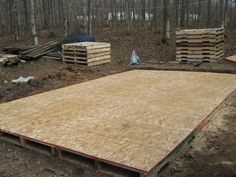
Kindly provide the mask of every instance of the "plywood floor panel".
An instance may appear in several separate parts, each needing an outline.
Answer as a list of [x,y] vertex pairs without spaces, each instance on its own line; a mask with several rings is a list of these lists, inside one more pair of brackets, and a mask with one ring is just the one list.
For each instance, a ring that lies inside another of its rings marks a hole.
[[217,107],[236,87],[236,75],[225,74],[167,71],[155,71],[135,70],[98,79],[29,97],[5,103],[0,105],[0,129],[61,147],[102,159],[143,171],[149,171],[184,139],[191,133],[193,129]]

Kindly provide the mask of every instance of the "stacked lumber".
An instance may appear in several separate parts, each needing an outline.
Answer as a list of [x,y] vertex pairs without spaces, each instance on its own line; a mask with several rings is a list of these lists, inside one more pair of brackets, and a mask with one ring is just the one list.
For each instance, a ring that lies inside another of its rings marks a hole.
[[2,51],[7,54],[11,54],[18,55],[23,52],[30,49],[35,48],[33,47],[22,47],[24,48],[20,47],[21,48],[17,47],[5,47]]
[[2,54],[0,54],[0,66],[12,65],[18,63],[20,60],[18,56],[16,55]]
[[43,45],[40,45],[24,51],[20,53],[20,58],[24,59],[25,60],[31,60],[36,59],[50,52],[56,51],[59,47],[59,44],[56,42],[50,42]]
[[222,28],[213,28],[209,29],[192,29],[177,31],[176,34],[176,57],[177,61],[183,62],[188,61],[194,61],[200,62],[204,61],[211,62],[215,62],[221,59],[223,59],[224,53],[224,29]]
[[89,66],[93,66],[107,63],[111,62],[111,45],[110,43],[98,42],[82,42],[78,43],[64,44],[62,47],[63,60],[64,62],[73,63],[78,65]]

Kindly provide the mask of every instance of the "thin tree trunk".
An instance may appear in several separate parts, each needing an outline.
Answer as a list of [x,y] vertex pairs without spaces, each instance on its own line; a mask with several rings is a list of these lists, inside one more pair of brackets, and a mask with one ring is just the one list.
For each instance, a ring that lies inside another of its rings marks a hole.
[[176,25],[178,30],[181,29],[181,0],[177,0],[176,3],[176,21],[177,21]]
[[87,15],[88,19],[87,24],[87,33],[91,35],[92,31],[91,26],[92,26],[91,21],[91,9],[92,11],[91,6],[91,0],[87,0]]
[[208,0],[207,9],[207,27],[211,27],[211,8],[212,2],[211,1],[213,0]]
[[224,4],[223,0],[220,0],[220,15],[221,23],[221,27],[224,27]]
[[180,26],[181,28],[184,27],[185,19],[185,14],[186,16],[185,11],[184,5],[185,5],[183,0],[181,2],[181,13],[180,22]]
[[224,17],[224,28],[227,28],[228,16],[228,0],[225,0],[225,4]]
[[158,29],[157,20],[157,0],[153,0],[153,7],[154,5],[153,14],[153,19],[154,33],[157,33]]
[[18,17],[19,19],[17,5],[18,4],[18,0],[13,0],[14,12],[14,29],[15,35],[15,39],[18,43],[20,41],[19,30],[19,21]]
[[64,36],[67,36],[68,34],[68,19],[67,14],[68,16],[67,9],[67,2],[68,4],[67,0],[62,0],[62,7],[63,13],[64,27]]
[[171,34],[170,19],[170,0],[165,0],[163,1],[164,13],[164,33],[162,41],[164,43],[170,43],[171,38]]
[[142,10],[142,23],[145,24],[146,16],[146,0],[141,0]]
[[30,0],[30,6],[31,14],[30,12],[31,20],[31,26],[33,41],[35,46],[36,46],[38,45],[38,41],[36,27],[35,12],[34,4],[34,0]]
[[28,5],[28,1],[26,0],[23,1],[24,7],[24,13],[25,27],[24,26],[25,32],[27,29],[28,31],[30,27],[29,20],[29,14]]
[[130,0],[126,0],[127,15],[128,30],[128,32],[127,30],[128,34],[130,34],[132,29],[132,16],[131,11],[132,13],[131,6],[132,1]]

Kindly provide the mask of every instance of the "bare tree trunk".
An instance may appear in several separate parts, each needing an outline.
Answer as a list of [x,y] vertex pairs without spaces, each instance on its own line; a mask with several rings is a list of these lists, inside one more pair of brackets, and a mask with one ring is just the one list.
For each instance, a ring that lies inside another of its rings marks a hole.
[[127,15],[128,30],[128,32],[127,30],[128,34],[130,34],[132,29],[132,16],[131,11],[132,13],[131,6],[132,1],[130,0],[126,0]]
[[178,30],[181,29],[181,0],[176,0],[176,21],[177,21],[176,25]]
[[221,27],[224,27],[224,4],[223,0],[220,0],[220,15],[221,23]]
[[91,6],[92,8],[91,4],[91,0],[87,0],[87,15],[88,19],[87,24],[87,33],[91,35],[92,31],[91,27],[92,29],[91,25],[92,27],[91,20],[91,9],[92,11]]
[[29,13],[28,6],[28,1],[26,0],[23,1],[24,7],[24,13],[25,27],[25,29],[24,27],[25,31],[29,29],[30,27],[29,20],[29,16],[28,11]]
[[64,36],[67,36],[68,34],[68,19],[67,14],[68,16],[67,11],[67,2],[68,4],[67,0],[62,0],[62,7],[63,13],[64,27]]
[[14,12],[14,24],[15,38],[15,39],[18,43],[20,39],[19,34],[19,18],[17,6],[18,2],[18,0],[13,0]]
[[31,20],[31,27],[33,39],[34,45],[36,46],[38,45],[38,41],[36,27],[35,12],[34,4],[34,0],[30,0],[30,6],[31,14],[30,12]]
[[211,10],[212,0],[208,0],[207,9],[207,27],[211,27]]
[[170,19],[170,0],[165,0],[163,1],[164,13],[164,33],[162,41],[164,43],[170,43],[171,38],[171,34]]
[[184,27],[185,19],[185,14],[186,16],[185,11],[184,5],[185,5],[183,0],[181,0],[181,13],[180,22],[180,26],[181,28]]
[[141,0],[142,10],[142,23],[145,24],[146,16],[146,0]]
[[228,16],[228,0],[225,0],[225,4],[224,17],[224,28],[227,28]]
[[189,23],[189,0],[186,0],[184,1],[185,5],[185,15],[186,17],[185,22],[185,26],[188,27]]
[[153,30],[154,28],[154,33],[157,33],[158,29],[157,20],[157,0],[153,0],[153,8],[154,6],[153,11],[153,28],[154,26]]

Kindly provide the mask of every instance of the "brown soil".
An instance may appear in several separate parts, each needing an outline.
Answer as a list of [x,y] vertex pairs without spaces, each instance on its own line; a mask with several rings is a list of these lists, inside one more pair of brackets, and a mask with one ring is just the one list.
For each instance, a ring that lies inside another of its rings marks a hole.
[[[171,62],[175,57],[175,48],[174,44],[168,45],[161,44],[159,34],[153,34],[150,30],[142,28],[129,35],[125,35],[125,29],[121,28],[114,30],[106,28],[95,31],[95,35],[98,41],[107,41],[112,43],[112,56],[113,62],[110,64],[89,68],[81,68],[71,65],[63,64],[59,61],[44,59],[43,58],[20,65],[9,67],[0,67],[0,103],[43,92],[108,75],[126,71],[132,69],[151,69],[174,70],[205,71],[213,72],[236,73],[236,65],[223,61],[216,63],[203,63],[197,67],[192,64],[178,64]],[[165,177],[170,176],[193,177],[204,176],[218,176],[231,177],[236,176],[236,114],[236,91],[212,116],[212,122],[200,136],[196,138],[192,145],[188,148],[169,166],[159,175]],[[76,165],[50,157],[0,141],[0,177],[25,177],[29,176],[36,177],[44,176],[69,177],[98,177],[106,176],[86,167]],[[236,38],[236,34],[232,32],[226,40],[226,55],[236,53],[234,42]],[[140,65],[129,67],[128,64],[132,50],[136,50],[138,54],[142,57],[142,62]],[[15,79],[21,76],[33,76],[37,79],[24,84],[12,84],[10,80]],[[27,39],[21,43],[15,44],[19,46],[29,41]],[[52,40],[52,38],[45,38],[41,41],[47,41]],[[8,45],[12,45],[13,41],[9,40]]]

